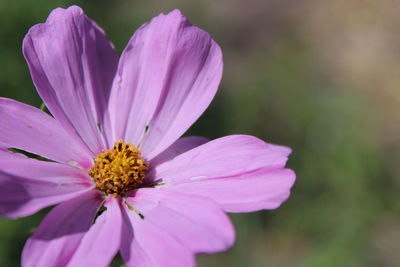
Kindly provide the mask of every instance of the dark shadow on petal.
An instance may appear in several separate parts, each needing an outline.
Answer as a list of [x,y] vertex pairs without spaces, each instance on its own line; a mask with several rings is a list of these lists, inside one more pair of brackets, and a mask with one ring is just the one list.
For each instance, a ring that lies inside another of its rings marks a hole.
[[46,240],[54,240],[61,237],[74,235],[75,234],[87,232],[92,224],[96,214],[104,201],[96,191],[90,191],[71,200],[62,203],[57,206],[47,215],[31,238],[31,239]]
[[134,230],[130,221],[130,219],[126,213],[126,210],[123,208],[121,208],[122,218],[123,219],[121,235],[121,247],[120,252],[121,256],[125,262],[128,262],[131,257],[131,243],[133,242],[134,238]]
[[27,190],[19,183],[17,179],[12,179],[18,177],[11,177],[8,175],[4,175],[4,173],[0,173],[0,215],[6,215],[18,211],[20,207],[31,200],[32,198]]

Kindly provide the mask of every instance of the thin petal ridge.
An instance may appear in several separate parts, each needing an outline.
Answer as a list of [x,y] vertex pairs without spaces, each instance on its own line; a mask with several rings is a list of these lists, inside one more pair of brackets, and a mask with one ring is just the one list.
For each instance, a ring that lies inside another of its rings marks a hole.
[[160,153],[178,139],[204,111],[210,103],[216,92],[222,76],[222,54],[218,45],[213,41],[208,33],[192,25],[179,11],[175,10],[166,15],[161,14],[137,30],[122,54],[112,92],[110,100],[110,115],[112,124],[113,140],[121,138],[140,147],[143,154],[149,160]]

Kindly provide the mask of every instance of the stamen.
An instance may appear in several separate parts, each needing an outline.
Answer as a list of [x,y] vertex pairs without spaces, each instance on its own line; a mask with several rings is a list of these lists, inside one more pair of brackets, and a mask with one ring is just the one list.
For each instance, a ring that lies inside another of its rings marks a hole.
[[141,153],[139,149],[135,148],[131,143],[124,143],[120,140],[114,144],[113,150],[103,150],[104,152],[100,154],[95,158],[94,163],[88,174],[92,177],[96,184],[96,188],[108,194],[111,194],[115,197],[119,195],[123,196],[129,191],[138,188],[142,183],[145,176],[145,173],[148,169],[148,164],[140,157]]

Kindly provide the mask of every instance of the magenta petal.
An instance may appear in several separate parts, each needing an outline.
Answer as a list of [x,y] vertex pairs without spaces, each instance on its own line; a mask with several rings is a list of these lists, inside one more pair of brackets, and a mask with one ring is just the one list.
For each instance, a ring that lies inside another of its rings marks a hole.
[[106,37],[102,29],[86,16],[80,8],[75,5],[67,9],[58,8],[52,11],[45,23],[36,25],[30,29],[23,42],[23,51],[31,72],[32,78],[39,94],[54,117],[71,133],[77,133],[92,151],[95,155],[105,147],[101,132],[103,127],[103,118],[106,108],[112,82],[118,62],[117,56],[113,46]]
[[207,107],[216,93],[222,74],[222,55],[219,46],[213,41],[208,33],[192,25],[177,9],[166,15],[161,14],[137,30],[122,54],[110,100],[110,110],[113,133],[111,139],[116,140],[120,138],[135,145],[140,145],[143,155],[149,160],[161,152],[181,136],[202,113]]
[[86,174],[75,168],[65,165],[54,163],[19,157],[14,157],[7,159],[0,159],[0,215],[11,218],[13,218],[30,215],[41,209],[73,198],[90,189],[92,186]]
[[186,192],[211,198],[227,211],[232,212],[245,212],[263,209],[274,209],[287,199],[296,176],[293,171],[284,168],[290,149],[275,145],[268,144],[254,137],[242,135],[235,136],[229,136],[214,140],[180,155],[172,160],[154,167],[148,176],[154,180],[160,180],[165,184],[165,188],[172,191]]
[[234,229],[227,215],[220,209],[216,203],[206,198],[192,195],[175,192],[169,192],[160,188],[145,188],[137,191],[134,196],[126,200],[139,212],[144,216],[144,221],[155,226],[171,235],[191,251],[197,253],[211,253],[225,251],[233,245],[235,237]]
[[128,267],[135,266],[143,267],[152,266],[195,266],[194,254],[173,236],[168,232],[160,228],[149,220],[141,218],[138,214],[130,209],[125,205],[121,205],[124,207],[123,212],[124,221],[123,222],[121,250],[120,253],[125,263]]
[[78,247],[83,237],[90,227],[97,211],[101,204],[102,200],[94,190],[72,200],[63,203],[54,208],[43,220],[36,231],[27,241],[23,250],[22,257],[22,266],[26,267],[45,266],[66,266],[69,261]]
[[113,258],[117,253],[120,247],[122,224],[121,209],[117,199],[111,196],[104,205],[108,209],[97,218],[95,223],[85,235],[69,263],[69,266],[94,266],[98,267],[105,266],[103,267],[109,266]]
[[76,139],[69,135],[57,121],[42,111],[31,106],[6,98],[0,98],[0,145],[5,148],[17,148],[50,159],[60,162],[67,163],[73,162],[83,166],[90,166],[92,161],[91,154],[80,140]]

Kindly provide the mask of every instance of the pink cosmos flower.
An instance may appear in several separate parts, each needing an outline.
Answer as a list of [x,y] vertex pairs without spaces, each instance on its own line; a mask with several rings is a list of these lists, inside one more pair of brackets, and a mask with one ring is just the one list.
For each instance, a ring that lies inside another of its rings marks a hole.
[[[243,135],[226,136],[209,142],[203,137],[180,137],[202,113],[214,97],[222,75],[222,55],[219,47],[206,32],[194,26],[177,10],[166,15],[162,14],[140,27],[129,42],[120,59],[102,30],[77,7],[73,6],[65,10],[58,8],[52,12],[46,22],[32,27],[23,41],[23,51],[37,90],[53,117],[38,109],[6,98],[0,98],[0,215],[10,218],[28,216],[45,207],[58,204],[44,219],[25,245],[22,255],[22,266],[107,266],[119,251],[127,266],[193,266],[195,253],[212,253],[228,249],[234,243],[234,229],[225,212],[249,212],[264,209],[274,209],[287,199],[295,178],[294,172],[284,168],[290,148],[268,144],[254,137]],[[10,152],[8,148],[15,148],[39,155],[52,161],[38,160]]]

